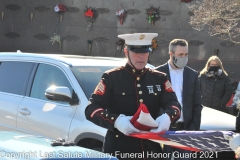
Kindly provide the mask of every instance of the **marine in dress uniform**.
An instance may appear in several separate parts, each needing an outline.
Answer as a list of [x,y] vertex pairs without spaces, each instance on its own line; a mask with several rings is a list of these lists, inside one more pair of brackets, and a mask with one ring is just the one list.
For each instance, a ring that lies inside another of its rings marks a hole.
[[[149,55],[152,39],[157,36],[157,33],[137,33],[133,34],[128,34],[120,35],[117,37],[124,39],[126,44],[125,53],[128,59],[128,61],[125,66],[121,66],[105,72],[102,77],[94,92],[89,100],[89,104],[85,111],[86,118],[90,121],[104,128],[108,129],[105,139],[103,148],[103,152],[110,153],[120,159],[161,159],[161,157],[155,157],[161,152],[161,148],[159,144],[151,141],[131,137],[127,135],[135,132],[139,132],[139,130],[133,127],[130,122],[131,117],[135,114],[139,107],[140,103],[144,103],[147,107],[151,115],[159,124],[158,129],[152,130],[150,131],[157,132],[168,130],[171,123],[175,123],[179,118],[181,109],[180,105],[169,81],[166,74],[149,68],[145,68],[146,63],[141,69],[134,64],[134,60],[130,58],[130,54],[146,54],[147,60]],[[158,115],[161,108],[164,110],[164,114]]]

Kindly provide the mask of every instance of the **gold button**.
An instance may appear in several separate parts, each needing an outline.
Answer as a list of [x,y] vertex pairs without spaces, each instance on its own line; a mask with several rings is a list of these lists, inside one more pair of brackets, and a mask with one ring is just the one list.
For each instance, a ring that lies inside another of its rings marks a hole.
[[145,70],[140,71],[143,72]]
[[114,120],[114,117],[111,117],[111,120]]
[[142,93],[142,91],[139,91],[140,96]]
[[175,116],[172,116],[172,120],[174,117]]
[[100,113],[103,114],[103,112]]
[[140,79],[140,77],[137,77],[138,82]]
[[137,84],[137,87],[141,87],[141,85],[139,84]]
[[132,72],[135,73],[135,69],[132,69]]
[[139,102],[142,103],[143,103],[143,99],[140,99]]
[[116,138],[118,138],[118,135],[116,135]]
[[108,117],[108,114],[106,114],[106,117]]
[[154,93],[154,95],[157,95],[157,93]]
[[124,91],[122,94],[123,95],[125,95]]

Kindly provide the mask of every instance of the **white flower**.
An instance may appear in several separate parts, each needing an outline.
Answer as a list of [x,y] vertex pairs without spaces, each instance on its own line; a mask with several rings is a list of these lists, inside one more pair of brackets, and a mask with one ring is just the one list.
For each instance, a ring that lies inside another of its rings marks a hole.
[[122,9],[117,12],[116,13],[117,16],[119,16],[123,14],[124,14],[125,10],[123,9]]
[[61,43],[61,40],[60,35],[54,35],[54,36],[50,38],[50,42],[52,42],[52,46],[55,42],[57,43]]
[[54,8],[55,13],[56,12],[59,12],[60,10],[58,6],[58,3]]

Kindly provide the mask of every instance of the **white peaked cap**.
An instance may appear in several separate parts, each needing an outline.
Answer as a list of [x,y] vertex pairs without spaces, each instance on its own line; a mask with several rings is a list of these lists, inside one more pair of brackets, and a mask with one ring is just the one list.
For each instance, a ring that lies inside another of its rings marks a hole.
[[158,36],[158,33],[135,33],[131,34],[124,34],[118,35],[118,37],[125,40],[125,44],[130,45],[137,45],[141,46],[152,45],[152,39],[157,36]]

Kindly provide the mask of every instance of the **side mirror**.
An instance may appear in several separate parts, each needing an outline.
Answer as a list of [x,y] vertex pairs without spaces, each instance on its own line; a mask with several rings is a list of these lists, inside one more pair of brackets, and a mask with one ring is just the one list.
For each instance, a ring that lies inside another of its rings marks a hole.
[[75,92],[71,93],[70,89],[68,87],[62,86],[52,86],[48,88],[45,91],[45,97],[50,100],[57,101],[68,102],[72,105],[78,104],[79,102],[79,100]]

